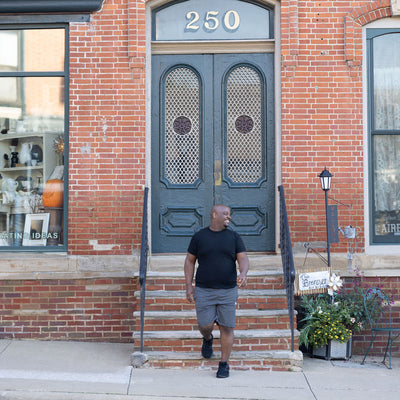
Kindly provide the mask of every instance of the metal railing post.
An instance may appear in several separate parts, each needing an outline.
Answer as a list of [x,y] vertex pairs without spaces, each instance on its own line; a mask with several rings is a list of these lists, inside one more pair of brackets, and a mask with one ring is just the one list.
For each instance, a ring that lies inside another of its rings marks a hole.
[[144,323],[145,301],[146,288],[147,266],[147,259],[149,247],[148,242],[148,229],[147,225],[148,219],[147,211],[148,193],[148,189],[146,186],[144,193],[142,223],[141,245],[140,264],[139,276],[140,292],[140,350],[143,354],[144,346]]
[[294,352],[294,292],[295,272],[290,234],[283,186],[277,186],[280,194],[280,244],[282,263],[283,268],[287,299],[290,322],[291,336],[291,351]]

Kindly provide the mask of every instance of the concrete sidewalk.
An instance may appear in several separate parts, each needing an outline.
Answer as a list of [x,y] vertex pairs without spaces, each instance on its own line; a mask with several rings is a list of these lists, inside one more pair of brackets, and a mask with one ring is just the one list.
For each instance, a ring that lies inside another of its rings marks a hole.
[[367,397],[389,400],[400,399],[400,359],[392,360],[393,369],[389,370],[373,358],[368,358],[365,366],[360,365],[360,357],[353,357],[350,362],[332,361],[304,358],[304,372],[231,371],[230,377],[226,379],[215,379],[215,371],[207,370],[169,370],[145,368],[133,369],[130,365],[130,358],[134,346],[129,344],[0,340],[0,400],[119,400],[142,399],[150,400],[170,399],[189,399],[193,400],[216,399],[287,400],[292,398],[298,400],[363,400]]

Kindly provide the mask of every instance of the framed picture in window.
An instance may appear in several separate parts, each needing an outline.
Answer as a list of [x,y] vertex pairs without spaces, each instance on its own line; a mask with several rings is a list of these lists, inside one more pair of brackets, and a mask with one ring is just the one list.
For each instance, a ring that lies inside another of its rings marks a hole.
[[46,246],[48,231],[50,213],[40,213],[38,214],[26,214],[24,229],[23,242],[23,246]]

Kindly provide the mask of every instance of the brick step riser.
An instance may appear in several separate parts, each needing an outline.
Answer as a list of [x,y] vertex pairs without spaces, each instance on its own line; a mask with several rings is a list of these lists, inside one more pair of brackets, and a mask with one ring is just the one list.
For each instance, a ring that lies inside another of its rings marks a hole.
[[[182,277],[155,277],[147,276],[146,281],[146,287],[152,290],[185,290],[185,280],[182,274]],[[247,288],[251,285],[272,285],[285,286],[283,274],[277,274],[275,275],[271,275],[255,276],[249,275]],[[269,288],[273,290],[273,287]]]
[[[155,282],[150,284],[146,280],[146,291],[185,291],[186,287],[184,282],[167,284],[163,282],[158,282],[160,283]],[[280,280],[276,282],[249,282],[246,287],[246,290],[285,290],[285,284]]]
[[[231,358],[229,364],[231,370],[249,370],[272,371],[289,371],[293,369],[293,363],[289,360],[278,360],[274,359],[252,360],[248,361],[242,360],[235,360]],[[193,369],[200,368],[208,368],[214,371],[216,371],[218,367],[218,360],[150,360],[146,365],[153,368],[184,368],[188,369],[193,368]]]
[[[247,310],[251,309],[258,310],[266,310],[287,309],[287,301],[285,297],[274,296],[264,297],[249,297],[239,297],[237,304],[238,304],[237,309]],[[160,298],[146,298],[145,307],[145,311],[186,311],[193,310],[193,304],[191,304],[184,298],[173,298],[164,297]]]
[[[173,312],[176,311],[190,311],[193,309],[190,305],[188,308],[185,304],[180,305],[162,304],[152,304],[150,305],[146,305],[145,311],[158,311],[156,312],[165,311]],[[260,304],[249,304],[247,303],[242,305],[238,305],[237,309],[242,310],[257,310],[264,311],[280,309],[284,309],[285,305],[280,304],[276,305],[272,303]]]
[[[180,339],[174,338],[172,339],[144,339],[144,352],[153,351],[192,352],[200,353],[202,343],[201,339]],[[291,346],[290,342],[290,338],[272,337],[270,338],[255,338],[243,339],[245,338],[235,339],[233,347],[234,351],[263,351],[286,350],[290,350]],[[215,340],[214,343],[214,349],[219,351],[220,349],[219,341]],[[296,338],[295,345],[298,349],[297,339]]]
[[192,311],[194,308],[193,304],[191,304],[186,301],[182,299],[166,299],[164,300],[158,299],[146,300],[145,308],[145,312],[148,311]]
[[[281,316],[258,317],[254,318],[250,317],[244,317],[236,316],[236,329],[244,330],[259,329],[271,329],[275,330],[280,329],[290,329],[290,322],[288,316],[281,315]],[[196,330],[198,327],[196,318],[174,319],[161,319],[149,318],[145,320],[145,331],[182,330]]]
[[245,309],[266,310],[288,309],[287,302],[286,297],[275,296],[257,297],[252,297],[243,297],[238,299],[237,304],[238,309],[247,310]]

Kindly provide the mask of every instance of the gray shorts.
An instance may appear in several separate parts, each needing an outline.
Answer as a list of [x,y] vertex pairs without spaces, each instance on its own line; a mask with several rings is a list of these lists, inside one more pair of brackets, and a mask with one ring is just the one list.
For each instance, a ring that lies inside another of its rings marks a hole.
[[236,303],[238,298],[238,289],[237,287],[226,289],[214,289],[195,287],[194,297],[198,324],[200,327],[208,325],[215,321],[220,325],[233,328],[235,327]]

